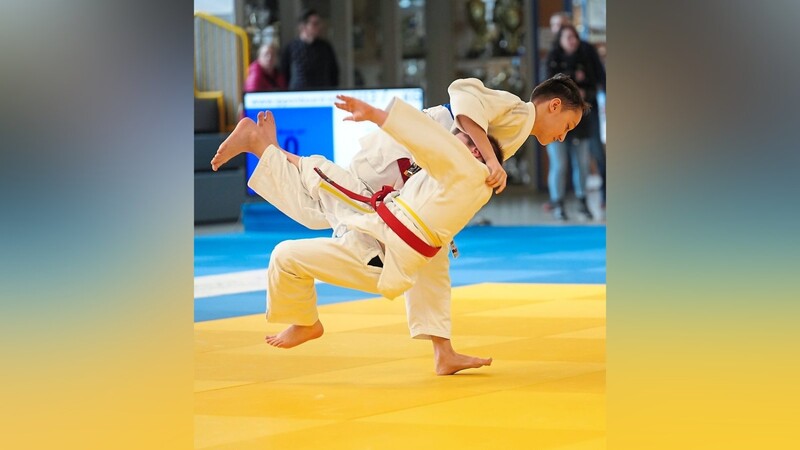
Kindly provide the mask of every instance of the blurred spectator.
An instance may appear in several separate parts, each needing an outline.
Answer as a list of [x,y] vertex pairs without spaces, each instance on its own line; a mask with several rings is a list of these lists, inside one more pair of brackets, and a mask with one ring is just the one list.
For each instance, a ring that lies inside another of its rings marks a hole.
[[244,92],[257,92],[283,90],[287,88],[286,78],[277,67],[279,51],[277,47],[271,44],[264,44],[259,49],[257,59],[251,63],[245,85]]
[[329,88],[338,87],[339,81],[339,70],[334,51],[329,43],[319,37],[322,30],[322,19],[314,9],[307,9],[301,15],[299,21],[299,36],[287,44],[283,51],[281,59],[281,66],[285,73],[288,80],[288,86],[290,90],[297,90],[315,88]]
[[586,101],[592,105],[592,110],[583,118],[578,126],[568,134],[564,142],[554,142],[547,147],[550,166],[548,181],[552,211],[555,218],[559,220],[567,220],[564,208],[564,200],[566,188],[566,176],[567,156],[571,160],[573,171],[573,188],[579,204],[579,212],[588,219],[593,219],[586,203],[586,179],[589,169],[590,141],[596,138],[599,144],[599,122],[597,98],[598,87],[605,86],[605,71],[594,47],[580,40],[577,30],[571,25],[565,25],[560,28],[547,59],[548,78],[560,72],[568,75],[577,83]]
[[551,16],[550,21],[550,29],[553,35],[556,36],[561,28],[566,25],[571,25],[571,20],[569,14],[565,12],[557,12]]

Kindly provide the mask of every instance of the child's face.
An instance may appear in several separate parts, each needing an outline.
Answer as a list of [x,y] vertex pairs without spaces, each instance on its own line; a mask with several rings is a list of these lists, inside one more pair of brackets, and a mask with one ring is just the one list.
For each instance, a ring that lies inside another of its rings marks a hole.
[[482,156],[474,143],[470,137],[465,132],[459,131],[455,136],[470,150],[473,156],[481,162],[485,162]]
[[551,110],[542,118],[537,117],[537,123],[541,118],[541,125],[536,135],[538,142],[543,145],[546,145],[555,141],[563,142],[568,132],[575,128],[583,117],[580,109],[566,109],[559,106],[555,111]]

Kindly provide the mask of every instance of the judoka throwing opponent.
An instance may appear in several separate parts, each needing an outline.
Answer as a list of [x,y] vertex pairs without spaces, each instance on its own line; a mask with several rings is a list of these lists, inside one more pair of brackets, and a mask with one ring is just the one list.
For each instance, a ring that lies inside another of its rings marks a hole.
[[[314,279],[394,298],[413,286],[418,270],[441,251],[446,259],[446,250],[441,250],[490,198],[492,189],[484,182],[489,172],[476,149],[470,150],[467,145],[421,112],[398,100],[394,100],[386,112],[349,97],[341,97],[337,107],[352,112],[348,120],[374,122],[413,154],[415,162],[425,170],[410,178],[400,191],[394,191],[363,206],[363,210],[348,208],[336,213],[335,237],[282,242],[273,250],[268,272],[268,321],[293,324],[276,336],[268,337],[267,342],[278,347],[292,347],[322,335],[323,329],[317,314]],[[274,121],[271,114],[259,116],[259,124],[243,120],[230,137],[218,163],[244,151],[251,151],[261,158],[264,152],[286,154],[277,147]],[[461,362],[463,367],[449,368],[449,374],[464,368],[489,364],[492,360],[477,358]],[[302,158],[310,164],[313,158]]]

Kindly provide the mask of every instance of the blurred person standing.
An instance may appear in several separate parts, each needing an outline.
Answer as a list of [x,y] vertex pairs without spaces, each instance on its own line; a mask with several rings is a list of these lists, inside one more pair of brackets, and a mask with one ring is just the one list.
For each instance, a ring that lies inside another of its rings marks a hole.
[[575,195],[578,201],[578,211],[590,221],[593,217],[586,203],[586,183],[589,167],[591,140],[596,138],[599,142],[599,120],[597,98],[598,87],[605,85],[605,71],[594,47],[580,39],[576,27],[567,23],[559,29],[547,59],[548,77],[558,73],[564,73],[574,80],[580,89],[585,101],[593,108],[574,130],[561,142],[554,142],[547,147],[549,162],[548,187],[550,192],[550,204],[554,217],[559,220],[567,220],[564,204],[566,189],[567,158],[570,158],[573,170],[573,184]]
[[553,35],[556,36],[561,28],[566,25],[571,25],[571,21],[569,13],[565,12],[557,12],[551,16],[550,21],[550,29]]
[[281,58],[281,66],[285,73],[288,80],[288,89],[293,90],[298,90],[316,88],[334,88],[339,86],[339,69],[333,48],[330,43],[320,37],[322,29],[322,19],[315,9],[306,9],[299,18],[299,35],[285,46]]
[[288,86],[286,78],[277,66],[279,49],[273,44],[265,44],[260,46],[256,60],[252,62],[249,67],[248,76],[245,83],[244,92],[258,92],[286,90]]

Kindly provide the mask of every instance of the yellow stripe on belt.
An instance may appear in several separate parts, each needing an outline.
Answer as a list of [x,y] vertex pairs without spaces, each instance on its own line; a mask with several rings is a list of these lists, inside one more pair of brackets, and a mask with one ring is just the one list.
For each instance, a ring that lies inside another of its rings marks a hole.
[[357,210],[361,212],[368,213],[375,213],[375,211],[370,208],[366,208],[360,205],[343,194],[338,190],[323,182],[320,182],[319,187],[329,193],[333,195],[348,205]]
[[419,216],[412,210],[413,209],[398,196],[394,198],[394,201],[406,211],[415,221],[432,244],[437,247],[441,247],[442,246],[441,242],[434,233],[432,233]]

